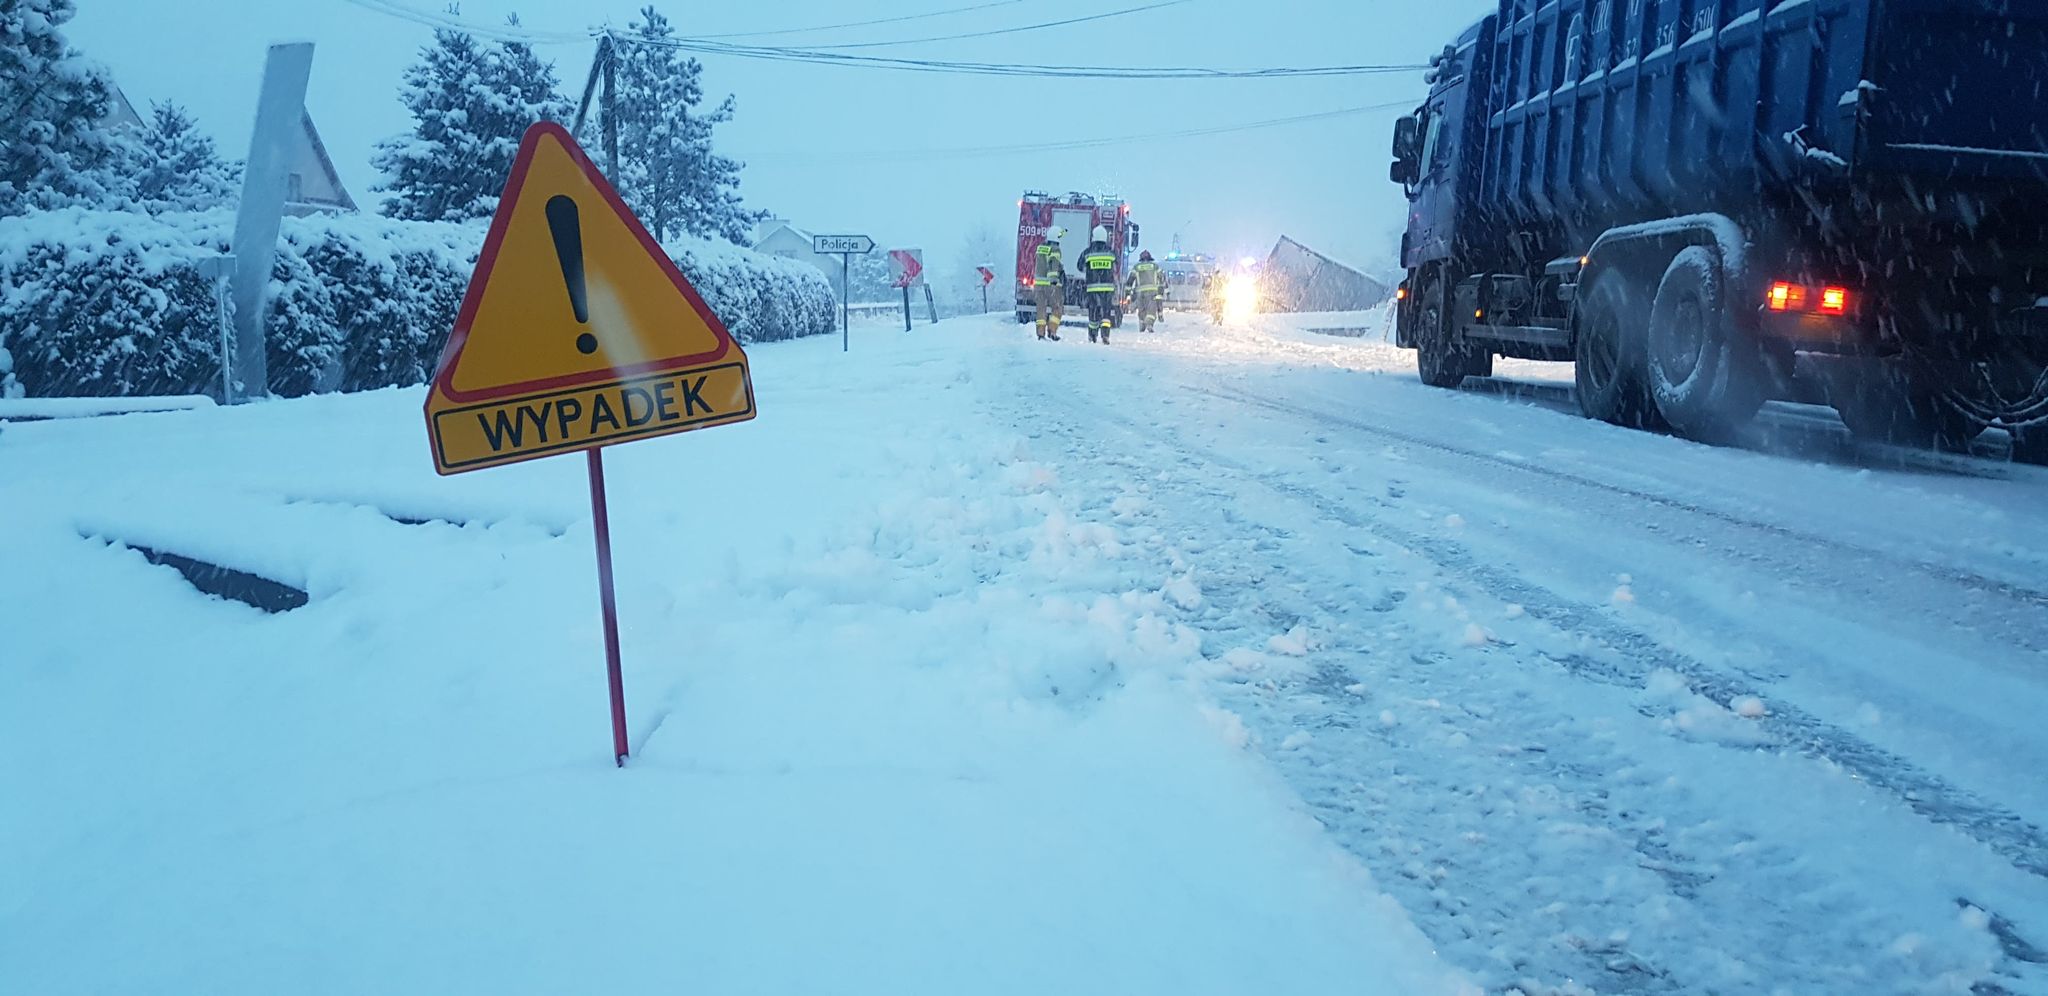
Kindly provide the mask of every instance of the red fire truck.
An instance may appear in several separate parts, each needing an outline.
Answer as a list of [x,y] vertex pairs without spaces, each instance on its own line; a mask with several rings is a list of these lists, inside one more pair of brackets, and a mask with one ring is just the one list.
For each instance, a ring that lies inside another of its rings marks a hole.
[[[1030,323],[1035,317],[1033,282],[1037,250],[1049,229],[1064,228],[1067,234],[1060,244],[1069,278],[1078,273],[1079,258],[1088,244],[1093,227],[1102,226],[1109,234],[1109,244],[1119,257],[1116,278],[1120,287],[1139,244],[1139,226],[1131,220],[1129,205],[1119,197],[1071,193],[1056,196],[1041,191],[1026,191],[1019,202],[1020,216],[1017,241],[1015,295],[1017,322]],[[1066,303],[1071,307],[1084,306],[1082,282],[1071,279],[1066,284]],[[1120,328],[1122,315],[1120,307],[1112,320]]]

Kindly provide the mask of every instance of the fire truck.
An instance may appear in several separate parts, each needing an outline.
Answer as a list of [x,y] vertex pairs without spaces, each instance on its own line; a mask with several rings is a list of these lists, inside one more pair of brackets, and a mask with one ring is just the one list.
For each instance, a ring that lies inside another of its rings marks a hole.
[[[1129,204],[1119,197],[1090,195],[1076,192],[1056,196],[1042,191],[1026,191],[1019,201],[1020,216],[1017,241],[1015,293],[1016,315],[1018,323],[1033,322],[1036,310],[1033,289],[1036,254],[1048,231],[1062,227],[1067,234],[1060,244],[1067,271],[1065,299],[1069,307],[1085,306],[1083,283],[1077,278],[1079,259],[1088,244],[1093,227],[1102,226],[1109,234],[1109,245],[1119,258],[1115,277],[1120,288],[1139,245],[1140,227],[1131,220]],[[1122,311],[1120,306],[1111,320],[1120,328]]]

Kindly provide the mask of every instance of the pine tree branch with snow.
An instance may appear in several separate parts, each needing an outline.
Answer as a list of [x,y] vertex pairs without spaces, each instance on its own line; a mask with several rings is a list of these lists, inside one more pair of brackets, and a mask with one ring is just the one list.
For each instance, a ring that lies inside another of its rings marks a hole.
[[562,120],[570,112],[553,65],[540,59],[528,45],[510,41],[486,44],[468,33],[443,29],[422,50],[420,60],[405,71],[399,98],[415,122],[410,132],[379,142],[371,162],[386,178],[378,190],[389,194],[382,212],[394,218],[431,221],[480,219],[494,213],[524,131],[539,120]]
[[738,190],[742,163],[712,151],[713,129],[733,118],[736,102],[730,95],[709,111],[700,110],[704,99],[701,63],[662,43],[675,35],[673,26],[650,5],[623,35],[615,36],[615,112],[619,138],[620,176],[611,178],[629,205],[659,239],[683,234],[744,244],[752,227],[767,213],[745,209]]
[[123,174],[124,144],[105,126],[114,91],[101,69],[85,61],[58,30],[76,14],[72,0],[0,0],[0,217],[78,204],[103,204],[125,193]]

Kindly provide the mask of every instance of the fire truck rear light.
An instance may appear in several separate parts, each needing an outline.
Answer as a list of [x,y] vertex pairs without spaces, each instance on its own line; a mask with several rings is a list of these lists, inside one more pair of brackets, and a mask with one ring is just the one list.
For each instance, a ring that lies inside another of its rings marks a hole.
[[1849,302],[1849,293],[1846,288],[1835,286],[1827,286],[1822,289],[1818,311],[1824,314],[1841,315],[1847,313]]
[[1769,310],[1780,312],[1805,310],[1807,293],[1805,286],[1782,281],[1771,283],[1766,303]]
[[1408,289],[1404,286],[1396,288],[1395,297],[1396,301],[1402,301],[1406,300],[1408,293]]

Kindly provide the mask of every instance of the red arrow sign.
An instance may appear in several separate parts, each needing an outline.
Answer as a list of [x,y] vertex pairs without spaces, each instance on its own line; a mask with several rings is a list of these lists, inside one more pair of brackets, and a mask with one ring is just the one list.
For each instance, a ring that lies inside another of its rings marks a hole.
[[976,268],[981,277],[982,281],[985,285],[991,284],[995,279],[995,275],[991,268],[984,266],[978,266]]
[[900,288],[913,286],[919,283],[923,268],[919,251],[910,249],[892,249],[889,253],[896,270],[896,276],[892,286]]

